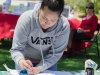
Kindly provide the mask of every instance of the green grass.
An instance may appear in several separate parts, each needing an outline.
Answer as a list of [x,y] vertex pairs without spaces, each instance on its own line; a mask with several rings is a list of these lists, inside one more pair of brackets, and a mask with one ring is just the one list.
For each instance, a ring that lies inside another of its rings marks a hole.
[[84,55],[79,53],[78,51],[78,53],[73,56],[75,57],[69,58],[64,59],[66,58],[64,58],[60,60],[59,60],[58,64],[58,68],[61,72],[62,70],[67,71],[80,70],[84,70],[85,65],[84,65],[86,60],[89,59],[91,59],[95,61],[98,65],[99,68],[100,66],[99,62],[100,64],[99,58],[100,60],[100,58],[97,57],[97,55],[91,52],[90,54],[89,52],[89,56],[88,54],[84,59]]
[[0,62],[1,68],[0,66],[0,71],[5,70],[5,67],[4,69],[3,65],[5,62],[10,68],[14,68],[14,63],[11,58],[11,56],[9,50],[11,47],[12,42],[11,39],[5,39],[0,46]]
[[[66,71],[80,70],[84,70],[84,64],[87,59],[91,59],[95,61],[98,65],[98,68],[100,68],[100,63],[99,65],[100,61],[100,57],[98,58],[96,54],[95,44],[94,44],[90,51],[88,55],[84,58],[84,53],[76,52],[75,55],[71,58],[61,58],[58,62],[58,70],[63,71],[61,70]],[[11,60],[11,56],[9,50],[11,48],[12,40],[10,39],[5,39],[1,45],[0,46],[0,66],[1,64],[0,69],[1,71],[6,69],[3,67],[3,63],[6,63],[10,69],[11,68],[14,69],[14,63],[12,59]],[[99,40],[99,44],[100,46],[100,42]],[[99,37],[100,39],[100,36]],[[100,47],[99,48],[100,50]]]

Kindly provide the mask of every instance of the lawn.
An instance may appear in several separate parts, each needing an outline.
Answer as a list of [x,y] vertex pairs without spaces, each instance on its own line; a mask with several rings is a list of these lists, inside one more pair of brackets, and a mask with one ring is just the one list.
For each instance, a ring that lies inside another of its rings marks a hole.
[[[98,58],[96,54],[95,43],[94,45],[91,49],[88,55],[84,58],[84,53],[76,52],[74,56],[70,58],[61,58],[58,62],[58,70],[63,71],[61,70],[68,71],[79,70],[83,70],[84,68],[84,64],[87,59],[91,59],[95,61],[98,65],[98,69],[100,66],[99,62],[100,64],[100,58]],[[9,66],[7,67],[14,69],[14,63],[11,58],[9,50],[11,48],[12,40],[10,39],[5,39],[1,45],[0,46],[0,66],[1,64],[0,70],[5,70],[5,69],[2,64],[5,63]],[[100,42],[99,40],[99,44],[100,46]],[[100,36],[99,37],[100,39]],[[99,48],[100,50],[100,47]]]

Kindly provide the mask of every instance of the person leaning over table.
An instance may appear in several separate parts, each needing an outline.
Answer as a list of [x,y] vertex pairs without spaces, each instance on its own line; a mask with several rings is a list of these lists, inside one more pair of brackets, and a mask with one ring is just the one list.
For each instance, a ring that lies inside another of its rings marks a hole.
[[87,2],[86,8],[86,12],[87,14],[83,16],[83,17],[80,27],[77,29],[70,29],[70,33],[68,45],[66,49],[65,48],[66,53],[66,57],[67,56],[69,52],[69,56],[70,58],[71,54],[75,54],[72,52],[72,41],[75,41],[73,40],[78,41],[85,40],[89,40],[93,37],[94,33],[95,29],[96,30],[98,23],[98,19],[94,12],[94,3],[90,2],[88,4]]
[[44,71],[48,69],[51,70],[57,70],[57,61],[61,58],[66,47],[68,43],[69,35],[70,31],[70,27],[68,22],[66,18],[63,16],[61,14],[63,10],[64,6],[64,0],[43,0],[41,4],[37,6],[37,9],[30,10],[23,13],[18,20],[14,33],[13,41],[12,46],[10,50],[12,58],[14,61],[16,65],[16,69],[18,70],[23,69],[27,69],[31,75],[32,74],[33,74],[32,70],[33,71],[34,69],[34,73],[35,73],[39,73]]

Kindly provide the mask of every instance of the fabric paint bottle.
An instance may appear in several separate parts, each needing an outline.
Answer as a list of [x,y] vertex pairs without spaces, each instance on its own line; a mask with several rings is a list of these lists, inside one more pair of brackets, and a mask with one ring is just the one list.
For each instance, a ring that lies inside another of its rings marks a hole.
[[85,73],[85,75],[94,75],[94,69],[92,68],[86,68]]

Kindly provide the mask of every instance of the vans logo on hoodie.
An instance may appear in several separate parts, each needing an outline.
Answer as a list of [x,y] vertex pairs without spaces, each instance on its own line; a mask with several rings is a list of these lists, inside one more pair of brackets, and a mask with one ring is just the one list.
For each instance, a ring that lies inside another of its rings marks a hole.
[[34,40],[32,36],[31,35],[31,40],[33,44],[40,44],[40,40],[41,41],[41,45],[44,45],[51,44],[51,41],[53,37],[49,37],[41,38],[38,37]]

